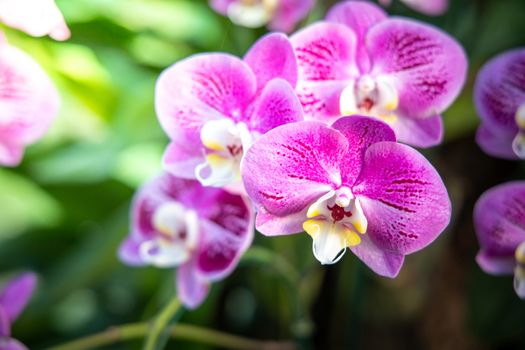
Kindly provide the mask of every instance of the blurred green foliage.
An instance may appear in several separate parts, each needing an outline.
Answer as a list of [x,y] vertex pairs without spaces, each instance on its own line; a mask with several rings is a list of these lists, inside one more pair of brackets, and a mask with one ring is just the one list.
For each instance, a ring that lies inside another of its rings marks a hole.
[[[36,296],[14,328],[14,335],[35,350],[127,322],[149,320],[174,292],[173,271],[148,268],[134,269],[122,265],[116,258],[116,247],[127,232],[129,200],[139,184],[160,171],[160,160],[167,140],[156,119],[154,108],[154,83],[163,68],[196,52],[223,51],[241,55],[265,31],[238,28],[212,11],[205,0],[57,0],[73,34],[68,42],[55,42],[47,38],[35,39],[5,27],[8,40],[34,57],[53,78],[62,96],[62,110],[47,137],[28,149],[23,164],[15,169],[0,169],[0,269],[7,275],[26,269],[34,270],[41,276]],[[235,273],[226,281],[216,284],[203,307],[182,317],[183,321],[260,339],[296,339],[303,349],[382,348],[468,349],[473,348],[514,349],[525,348],[525,306],[513,295],[511,278],[490,277],[482,273],[473,261],[477,249],[471,223],[472,203],[482,191],[498,182],[525,177],[525,166],[490,160],[474,144],[473,135],[478,122],[472,101],[472,87],[477,70],[490,57],[509,48],[525,45],[524,0],[452,0],[450,12],[440,18],[426,18],[395,2],[389,12],[430,22],[449,32],[464,45],[470,60],[470,72],[465,91],[445,115],[446,145],[426,152],[442,173],[453,197],[455,218],[449,230],[430,248],[409,258],[399,278],[391,281],[374,276],[349,253],[336,267],[322,267],[312,258],[310,238],[305,235],[275,238],[256,237],[254,245],[261,248],[249,252]],[[453,154],[475,160],[476,167],[454,167]],[[320,1],[307,22],[320,19],[331,1]],[[112,345],[107,349],[137,349],[140,341]],[[209,349],[201,345],[178,341],[173,343],[183,349]]]

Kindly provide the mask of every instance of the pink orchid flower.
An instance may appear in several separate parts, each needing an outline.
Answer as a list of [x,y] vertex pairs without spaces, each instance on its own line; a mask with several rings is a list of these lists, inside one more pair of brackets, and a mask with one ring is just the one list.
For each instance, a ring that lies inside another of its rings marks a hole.
[[144,185],[135,196],[132,208],[132,225],[130,234],[120,247],[119,254],[121,260],[127,264],[136,266],[151,265],[163,268],[177,268],[177,293],[183,304],[189,308],[195,308],[200,305],[206,296],[211,282],[219,280],[231,273],[241,256],[249,246],[253,238],[253,215],[251,207],[242,196],[232,194],[221,189],[210,187],[202,187],[197,181],[180,179],[166,173]]
[[11,325],[18,317],[28,302],[36,286],[37,278],[35,274],[30,272],[28,272],[18,276],[7,283],[0,293],[0,349],[5,350],[28,350],[26,346],[25,346],[17,340],[11,337]]
[[[405,4],[411,8],[424,14],[432,16],[438,16],[444,14],[447,10],[449,5],[448,0],[400,0]],[[384,6],[389,6],[392,2],[392,0],[379,0],[380,4]]]
[[451,206],[445,186],[435,169],[420,153],[408,146],[397,143],[392,129],[382,121],[362,116],[352,116],[338,119],[332,126],[312,121],[297,122],[279,127],[262,136],[248,151],[242,163],[242,174],[246,190],[258,210],[255,227],[262,233],[269,236],[298,233],[305,231],[313,238],[313,255],[323,264],[333,264],[341,258],[347,247],[377,274],[395,278],[403,264],[404,256],[419,250],[431,243],[447,226],[450,218]]
[[476,80],[474,94],[474,100],[482,125],[478,128],[476,140],[480,147],[487,153],[493,156],[508,159],[525,159],[525,48],[521,48],[502,53],[491,60],[481,69]]
[[276,31],[291,32],[299,21],[306,17],[315,4],[315,0],[210,0],[210,5],[216,12],[229,17],[231,21],[238,25],[253,28],[261,27],[265,25],[271,30]]
[[2,83],[0,87],[0,165],[9,166],[15,166],[19,164],[22,158],[25,147],[37,141],[47,131],[58,112],[60,102],[58,93],[53,84],[41,67],[30,57],[20,50],[8,44],[3,35],[0,39],[0,79]]
[[258,41],[242,60],[227,54],[197,54],[175,64],[163,72],[157,83],[156,94],[156,111],[161,124],[171,140],[164,156],[164,165],[166,170],[179,177],[199,180],[203,185],[219,187],[227,186],[234,187],[241,183],[239,165],[243,155],[257,137],[273,128],[283,124],[302,120],[302,108],[294,92],[297,76],[296,60],[290,43],[284,34],[269,34]]
[[389,18],[381,8],[371,3],[358,1],[348,1],[336,5],[327,13],[326,21],[313,24],[293,35],[291,40],[297,55],[299,74],[297,92],[304,108],[305,118],[330,122],[341,116],[356,114],[372,116],[387,122],[394,130],[399,141],[418,147],[429,147],[440,143],[444,134],[440,113],[446,110],[458,95],[465,81],[467,64],[464,51],[454,39],[435,27],[409,19]]
[[56,40],[62,41],[67,40],[70,36],[70,32],[59,9],[56,5],[54,0],[0,0],[0,21],[13,28],[23,31],[32,36],[39,37],[47,35]]
[[520,298],[525,299],[525,181],[516,181],[502,184],[492,188],[484,193],[476,204],[474,212],[474,222],[477,235],[480,246],[480,250],[476,258],[477,263],[486,273],[494,275],[503,275],[514,274],[514,288]]

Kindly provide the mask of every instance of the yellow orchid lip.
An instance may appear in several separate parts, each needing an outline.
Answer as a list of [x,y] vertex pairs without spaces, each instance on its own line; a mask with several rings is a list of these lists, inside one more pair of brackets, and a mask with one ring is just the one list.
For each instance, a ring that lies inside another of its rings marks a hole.
[[350,189],[346,187],[342,187],[336,190],[331,190],[309,206],[306,214],[307,220],[304,221],[302,226],[304,231],[312,237],[313,241],[313,252],[317,259],[323,264],[331,264],[337,262],[342,256],[341,252],[347,248],[359,245],[361,242],[361,238],[359,234],[365,234],[367,229],[367,221],[360,204],[359,199],[355,198]]

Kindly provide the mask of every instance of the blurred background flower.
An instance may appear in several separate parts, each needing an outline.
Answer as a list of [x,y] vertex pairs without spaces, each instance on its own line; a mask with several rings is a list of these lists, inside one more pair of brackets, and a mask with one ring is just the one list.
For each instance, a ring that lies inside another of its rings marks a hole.
[[[12,334],[31,349],[39,349],[99,331],[116,324],[149,320],[173,293],[173,271],[151,268],[137,269],[124,266],[116,256],[117,247],[129,230],[128,212],[133,193],[140,184],[159,172],[163,150],[169,142],[156,119],[154,107],[154,84],[162,70],[177,61],[197,52],[224,51],[241,57],[266,30],[239,27],[210,8],[207,0],[56,0],[72,33],[69,41],[56,42],[46,37],[36,39],[16,30],[4,28],[9,42],[25,51],[39,63],[55,83],[61,95],[62,108],[49,133],[38,143],[28,148],[22,164],[14,169],[0,168],[0,270],[7,274],[20,269],[32,269],[40,275],[38,292],[13,327]],[[452,200],[452,225],[432,246],[408,257],[396,280],[377,277],[350,254],[336,266],[322,267],[312,255],[311,238],[305,235],[268,239],[257,233],[253,245],[229,278],[213,285],[206,301],[196,311],[183,314],[181,321],[259,339],[294,339],[302,348],[419,349],[516,349],[525,348],[525,304],[513,293],[512,278],[485,275],[474,261],[478,248],[472,218],[474,203],[485,190],[500,183],[525,177],[525,163],[492,158],[484,154],[475,143],[475,132],[479,122],[472,100],[473,79],[482,65],[498,53],[525,45],[524,1],[455,0],[443,16],[429,18],[395,1],[387,10],[389,14],[406,16],[434,24],[458,40],[466,50],[470,64],[465,90],[444,114],[445,137],[443,145],[423,152],[442,175]],[[332,1],[319,1],[308,17],[307,23],[323,18]],[[181,349],[212,349],[217,348],[178,339],[171,344]],[[111,345],[107,349],[140,349],[140,339]]]

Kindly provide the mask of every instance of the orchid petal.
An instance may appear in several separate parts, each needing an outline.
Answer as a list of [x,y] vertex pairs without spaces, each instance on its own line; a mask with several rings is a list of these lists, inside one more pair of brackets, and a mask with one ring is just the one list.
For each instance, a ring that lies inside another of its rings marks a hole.
[[476,142],[484,152],[492,156],[511,160],[515,160],[517,157],[512,146],[513,140],[516,134],[513,135],[494,127],[490,127],[483,122],[478,128],[476,134]]
[[163,169],[175,176],[188,179],[192,179],[195,178],[195,168],[204,161],[202,150],[198,147],[195,147],[195,144],[184,139],[184,137],[178,137],[171,142],[166,149],[163,156]]
[[208,293],[210,285],[210,282],[198,274],[196,268],[196,262],[192,260],[180,266],[177,270],[176,276],[177,294],[183,305],[189,309],[195,309],[202,304]]
[[508,274],[512,273],[514,265],[510,263],[511,259],[514,263],[514,257],[515,251],[519,244],[525,241],[525,182],[520,181],[506,183],[492,188],[483,194],[476,204],[474,211],[474,221],[476,232],[481,248],[477,258],[478,263],[482,269],[489,273],[498,274]]
[[0,83],[0,138],[0,165],[3,164],[12,166],[18,164],[22,156],[24,146],[33,143],[47,131],[58,112],[59,104],[59,96],[53,84],[39,65],[30,57],[16,48],[5,43],[0,43]]
[[299,80],[315,81],[332,80],[342,80],[349,79],[357,75],[357,70],[352,68],[355,62],[356,40],[354,32],[345,26],[337,23],[322,22],[318,22],[307,27],[299,31],[290,38],[292,44],[296,53],[299,71]]
[[394,83],[399,97],[398,111],[402,114],[417,118],[429,117],[443,112],[454,100],[458,95],[465,81],[467,64],[465,53],[459,44],[447,34],[436,28],[415,21],[404,19],[390,19],[377,24],[371,28],[366,37],[367,46],[373,63],[370,74],[375,76],[384,75],[389,76]]
[[0,293],[0,304],[4,309],[13,323],[25,307],[29,300],[36,286],[37,278],[35,274],[31,272],[26,272],[9,281]]
[[70,36],[70,32],[59,9],[56,5],[54,0],[0,0],[0,21],[11,27],[21,30],[32,36],[38,37],[48,35],[52,38],[60,41],[67,40]]
[[127,265],[132,266],[143,266],[147,264],[142,258],[140,254],[140,250],[141,244],[145,241],[137,238],[137,237],[131,236],[124,240],[119,247],[118,252],[118,256],[121,261]]
[[394,130],[399,142],[405,143],[417,147],[425,148],[435,146],[442,142],[444,133],[442,117],[439,114],[432,117],[421,119],[415,119],[403,117],[397,118],[395,122],[390,125]]
[[309,12],[315,4],[315,0],[279,0],[273,17],[268,25],[269,29],[277,31],[287,32],[285,33],[291,32],[299,21],[308,15]]
[[0,349],[5,350],[28,350],[28,348],[20,342],[17,340],[13,338],[0,338]]
[[210,0],[210,7],[211,7],[217,12],[226,16],[229,5],[235,1],[237,0]]
[[251,129],[263,134],[276,127],[285,124],[303,120],[303,111],[300,103],[292,88],[288,82],[282,79],[273,79],[264,88],[254,108],[255,109],[250,122]]
[[168,135],[173,139],[177,139],[182,134],[189,134],[189,138],[196,139],[200,134],[200,129],[205,122],[216,119],[225,118],[237,119],[242,118],[245,110],[253,100],[256,88],[255,78],[249,67],[241,60],[233,56],[225,54],[198,54],[177,63],[165,70],[158,79],[156,90],[156,111],[162,126]]
[[415,10],[427,15],[436,16],[444,14],[448,8],[448,0],[400,0],[408,6]]
[[379,275],[385,277],[393,278],[397,276],[404,262],[404,255],[397,253],[388,251],[380,248],[373,242],[371,237],[367,234],[361,236],[361,243],[358,245],[350,247],[350,250],[364,263],[373,271]]
[[474,90],[474,99],[477,110],[482,122],[482,126],[485,130],[479,131],[477,141],[483,150],[489,154],[500,157],[511,159],[517,159],[516,154],[508,154],[508,148],[503,144],[508,143],[509,147],[519,130],[516,118],[517,111],[525,102],[525,60],[525,49],[518,49],[503,53],[490,61],[482,68],[477,77]]
[[356,35],[357,43],[357,60],[359,67],[362,72],[368,72],[370,65],[370,59],[367,52],[365,44],[365,38],[368,31],[371,27],[380,22],[388,18],[384,10],[374,4],[362,1],[346,1],[334,5],[328,12],[326,16],[327,21],[343,24],[352,29]]
[[438,173],[422,155],[408,146],[391,142],[379,142],[370,146],[366,152],[364,164],[361,174],[352,191],[360,201],[365,215],[369,223],[367,233],[374,244],[380,249],[404,255],[412,253],[423,248],[435,240],[449,223],[451,211],[451,206],[447,191]]
[[340,95],[347,85],[347,83],[343,81],[327,80],[329,81],[306,81],[300,80],[296,88],[296,92],[303,108],[304,114],[306,119],[326,122],[326,123],[334,121],[341,116],[340,111]]
[[294,51],[292,46],[286,35],[279,33],[271,33],[261,38],[253,45],[244,58],[244,62],[251,68],[255,75],[257,82],[257,87],[258,91],[264,88],[268,82],[275,78],[281,78],[287,81],[294,88],[297,81],[297,64]]
[[384,122],[369,117],[359,116],[352,116],[338,119],[331,127],[339,131],[347,138],[349,146],[348,150],[340,165],[342,177],[342,183],[348,186],[352,186],[360,173],[366,150],[374,143],[384,141],[396,141],[395,135],[392,129]]
[[241,165],[241,172],[247,192],[258,208],[264,207],[266,211],[273,215],[280,216],[286,216],[301,211],[324,194],[341,184],[341,180],[338,165],[348,148],[348,143],[345,137],[337,131],[321,123],[311,122],[297,122],[276,128],[264,135],[248,150]]

